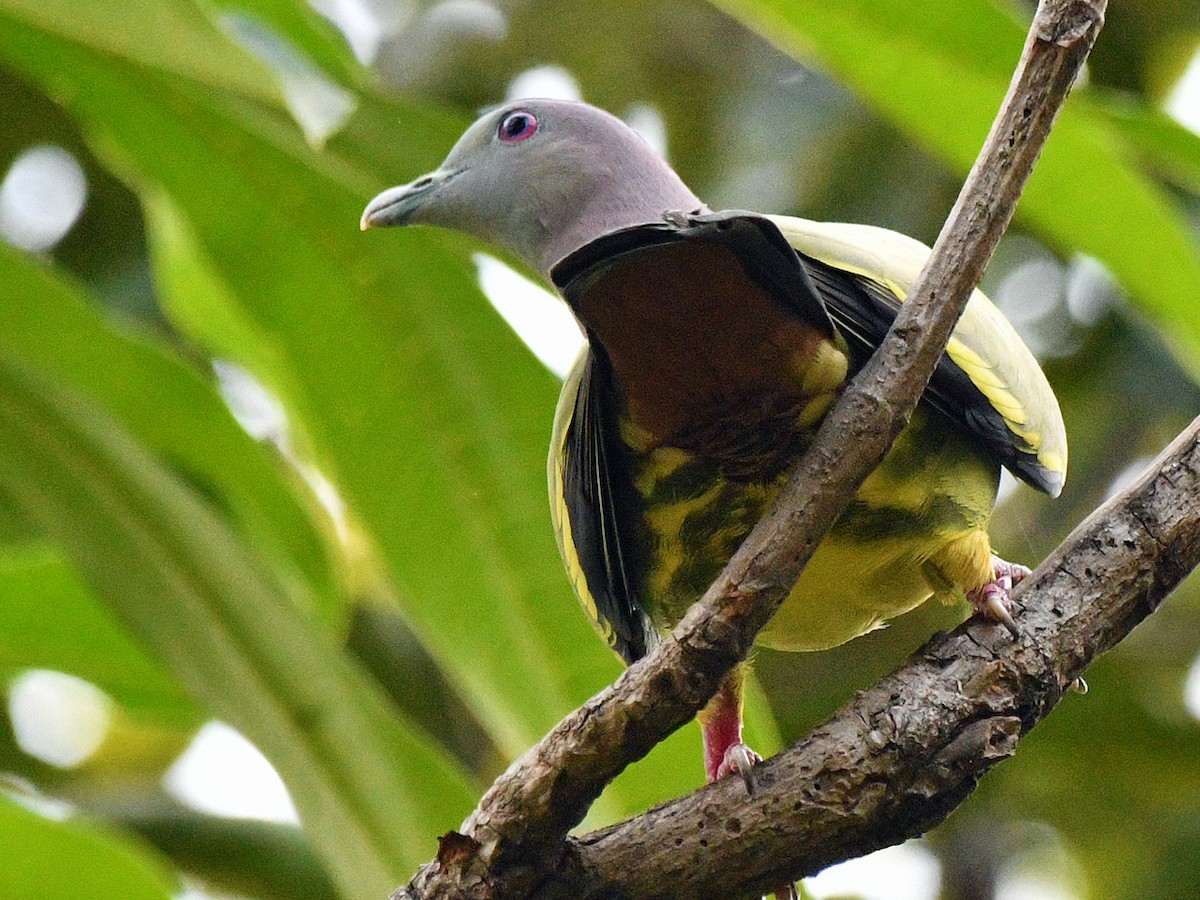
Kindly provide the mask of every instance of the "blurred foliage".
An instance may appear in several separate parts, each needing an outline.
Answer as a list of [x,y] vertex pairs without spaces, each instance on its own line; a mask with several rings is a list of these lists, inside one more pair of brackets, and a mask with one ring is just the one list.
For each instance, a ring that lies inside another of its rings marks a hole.
[[[587,99],[621,114],[659,117],[673,164],[709,203],[881,224],[932,240],[985,133],[1018,55],[1031,5],[997,0],[654,1],[356,0],[335,5],[348,38],[301,0],[0,0],[0,169],[36,145],[62,146],[82,165],[89,189],[81,217],[53,248],[34,253],[0,247],[0,673],[8,683],[33,668],[86,678],[111,698],[109,731],[89,758],[68,769],[26,754],[15,719],[0,726],[2,897],[61,897],[83,881],[96,896],[169,896],[181,883],[253,897],[380,898],[409,875],[504,765],[620,669],[578,613],[557,558],[545,508],[544,453],[557,385],[481,295],[466,239],[424,230],[360,236],[357,215],[373,192],[433,168],[479,107],[499,101],[518,74],[561,66]],[[1040,354],[1062,402],[1073,446],[1069,485],[1056,503],[1022,487],[1005,496],[995,520],[996,545],[1011,558],[1036,561],[1199,411],[1200,140],[1161,110],[1200,40],[1198,0],[1110,0],[1109,23],[984,284]],[[1200,872],[1200,726],[1184,705],[1184,684],[1200,652],[1200,599],[1193,581],[1089,674],[1090,695],[1070,698],[928,843],[942,861],[944,898],[986,898],[1029,867],[1056,871],[1065,897],[1192,897]],[[768,752],[800,733],[962,613],[933,606],[828,654],[757,654],[750,740]],[[164,794],[162,775],[203,721],[224,719],[262,748],[288,785],[304,828],[202,814]],[[635,813],[702,781],[694,725],[623,774],[597,805],[592,823]],[[0,230],[11,225],[0,187]]]

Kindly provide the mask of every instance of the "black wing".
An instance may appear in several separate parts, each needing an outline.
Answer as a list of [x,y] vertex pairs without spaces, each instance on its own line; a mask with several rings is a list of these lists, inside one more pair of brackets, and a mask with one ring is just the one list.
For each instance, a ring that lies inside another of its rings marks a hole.
[[561,497],[569,529],[560,535],[564,544],[570,544],[571,554],[564,549],[568,567],[579,566],[586,588],[575,579],[582,601],[615,651],[629,664],[645,655],[657,635],[638,601],[634,569],[637,546],[635,539],[636,518],[632,509],[632,487],[626,468],[624,447],[620,444],[618,415],[610,371],[602,349],[594,346],[587,354],[575,393],[573,407],[561,445]]
[[[1048,493],[1056,494],[1062,480],[1061,473],[1050,470],[1039,462],[1036,450],[1021,446],[1003,417],[961,367],[944,354],[938,364],[922,399],[973,435],[989,455],[1026,482]],[[855,369],[860,368],[879,346],[897,313],[901,302],[886,285],[813,259],[797,251],[825,300],[830,316],[849,345]]]

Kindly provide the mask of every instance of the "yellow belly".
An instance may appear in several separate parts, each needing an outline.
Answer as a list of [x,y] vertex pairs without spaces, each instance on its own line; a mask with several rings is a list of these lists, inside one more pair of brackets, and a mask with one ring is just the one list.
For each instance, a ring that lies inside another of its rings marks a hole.
[[943,543],[865,544],[834,534],[827,538],[819,547],[789,597],[758,637],[759,644],[779,650],[792,651],[822,650],[837,646],[883,625],[888,620],[914,608],[934,595],[949,603],[961,599],[964,583],[950,581],[938,561],[954,554],[963,557],[957,569],[972,578],[971,588],[991,578],[990,549],[985,531],[978,529],[950,538]]
[[[759,642],[775,649],[798,651],[824,649],[849,641],[936,595],[950,601],[992,579],[991,552],[986,530],[998,479],[998,468],[936,414],[920,409],[880,466],[873,472],[820,546],[788,599],[760,635]],[[646,528],[650,536],[647,568],[642,595],[652,618],[661,630],[672,627],[715,577],[778,492],[779,484],[740,484],[714,477],[704,489],[674,502],[663,498],[659,479],[643,480]],[[666,477],[690,461],[677,457],[675,466],[652,465]]]

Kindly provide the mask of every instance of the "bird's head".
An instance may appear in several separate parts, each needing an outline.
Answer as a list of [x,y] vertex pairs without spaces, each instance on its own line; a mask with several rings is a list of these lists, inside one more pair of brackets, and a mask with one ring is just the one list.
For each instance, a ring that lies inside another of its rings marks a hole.
[[704,205],[638,134],[613,115],[586,104],[567,101],[530,99],[510,102],[485,114],[467,129],[438,169],[405,185],[386,190],[369,202],[360,221],[363,228],[411,224],[430,224],[456,229],[503,248],[545,275],[559,259],[605,233],[624,227],[661,221],[666,210],[700,211]]

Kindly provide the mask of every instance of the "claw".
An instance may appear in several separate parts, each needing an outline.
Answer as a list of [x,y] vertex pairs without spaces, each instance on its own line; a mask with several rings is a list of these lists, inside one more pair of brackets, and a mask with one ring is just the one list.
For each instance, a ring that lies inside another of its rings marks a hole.
[[1020,582],[1030,574],[1031,570],[1024,566],[1008,562],[997,556],[992,555],[993,581],[982,585],[968,592],[967,598],[976,612],[991,620],[1001,623],[1015,640],[1020,637],[1020,629],[1012,615],[1012,605],[1008,595],[1015,584]]
[[1081,675],[1073,681],[1069,687],[1070,691],[1083,695],[1088,693],[1089,687],[1087,683]]
[[984,611],[986,615],[1004,625],[1014,639],[1019,638],[1021,633],[1019,628],[1008,607],[1006,592],[994,591],[987,594],[984,601]]
[[761,761],[761,757],[745,744],[740,742],[732,745],[727,749],[722,763],[717,772],[717,779],[722,778],[735,772],[740,775],[749,795],[754,797],[757,785],[754,770],[755,765]]

